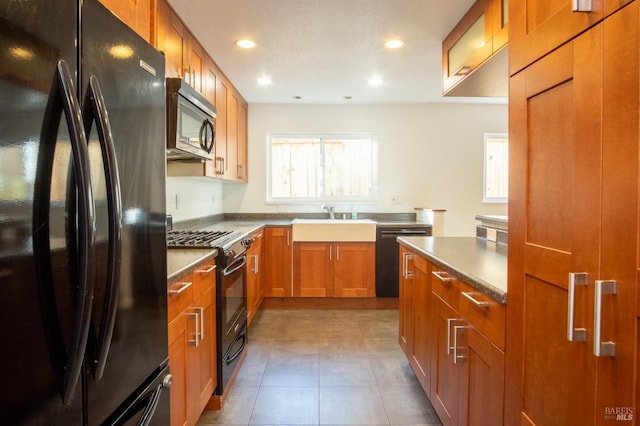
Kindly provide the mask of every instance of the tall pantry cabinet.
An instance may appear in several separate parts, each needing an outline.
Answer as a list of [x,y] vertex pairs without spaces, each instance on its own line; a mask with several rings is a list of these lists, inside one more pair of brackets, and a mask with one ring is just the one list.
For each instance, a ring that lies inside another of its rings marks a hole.
[[593,2],[594,12],[571,12],[571,0],[510,1],[510,94],[509,295],[507,325],[505,424],[544,425],[634,424],[637,413],[637,311],[638,221],[639,31],[638,1],[608,0]]

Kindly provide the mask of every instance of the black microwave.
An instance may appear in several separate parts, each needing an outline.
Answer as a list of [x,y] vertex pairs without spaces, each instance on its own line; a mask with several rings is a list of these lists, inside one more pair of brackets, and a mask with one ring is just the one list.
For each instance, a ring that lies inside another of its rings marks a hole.
[[205,98],[180,78],[166,78],[166,96],[167,102],[166,106],[167,120],[167,160],[194,160],[201,161],[214,159],[216,108]]

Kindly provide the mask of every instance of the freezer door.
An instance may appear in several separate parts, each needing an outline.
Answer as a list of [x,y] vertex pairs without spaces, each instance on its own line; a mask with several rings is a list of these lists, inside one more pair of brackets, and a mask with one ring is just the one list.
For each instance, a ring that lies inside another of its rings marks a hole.
[[[77,69],[76,38],[77,2],[72,0],[8,0],[0,2],[0,325],[0,363],[3,367],[3,385],[0,389],[0,424],[59,425],[82,424],[81,387],[76,378],[66,374],[72,362],[74,372],[79,373],[78,362],[69,361],[74,340],[82,350],[82,336],[74,334],[77,302],[76,245],[74,231],[76,216],[71,205],[75,190],[69,190],[68,177],[72,168],[72,149],[67,128],[71,116],[62,112],[60,103],[49,106],[54,109],[47,146],[42,142],[43,122],[52,87],[56,87],[59,102],[72,100]],[[47,150],[50,169],[46,176],[38,176],[39,155]],[[43,251],[37,264],[34,254],[34,240],[38,240]],[[45,182],[50,189],[36,196],[36,182]],[[59,74],[59,60],[64,61],[69,72],[66,77]],[[34,218],[34,198],[42,215]],[[64,79],[67,92],[62,91],[59,79]],[[37,272],[46,276],[46,281],[39,279]]]
[[[89,148],[96,212],[96,255],[95,298],[87,354],[87,418],[89,426],[101,424],[168,359],[166,296],[165,110],[164,57],[133,32],[95,0],[84,0],[82,9],[81,70],[80,82]],[[105,133],[109,133],[114,157],[111,165],[105,156]],[[101,114],[108,116],[109,130],[101,129]],[[98,112],[100,104],[105,111]]]

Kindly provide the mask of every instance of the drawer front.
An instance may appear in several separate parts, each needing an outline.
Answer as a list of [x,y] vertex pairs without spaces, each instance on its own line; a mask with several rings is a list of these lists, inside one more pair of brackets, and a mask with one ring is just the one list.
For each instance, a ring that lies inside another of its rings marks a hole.
[[198,299],[206,291],[210,291],[211,288],[215,286],[216,282],[216,267],[215,260],[212,260],[197,267],[193,274],[193,279],[194,293],[193,295],[194,299]]
[[505,316],[506,312],[505,305],[499,303],[493,300],[479,291],[464,283],[460,282],[459,285],[460,292],[459,297],[459,311],[462,317],[466,319],[468,323],[474,327],[498,347],[504,351],[505,347]]
[[451,307],[456,310],[458,310],[459,296],[459,288],[460,282],[448,273],[435,265],[434,264],[431,276],[432,286],[432,292],[436,294]]
[[167,305],[168,313],[168,321],[172,321],[176,317],[189,306],[191,305],[194,299],[194,291],[193,274],[188,274],[176,280],[168,286],[168,307]]

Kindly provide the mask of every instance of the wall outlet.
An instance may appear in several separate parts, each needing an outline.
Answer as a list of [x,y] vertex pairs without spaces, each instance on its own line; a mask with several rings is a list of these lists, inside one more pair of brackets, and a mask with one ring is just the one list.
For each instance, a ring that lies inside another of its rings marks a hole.
[[404,197],[401,195],[393,195],[392,197],[391,204],[394,205],[402,205],[404,202]]
[[181,199],[180,194],[176,194],[175,199],[175,208],[176,210],[180,209]]

